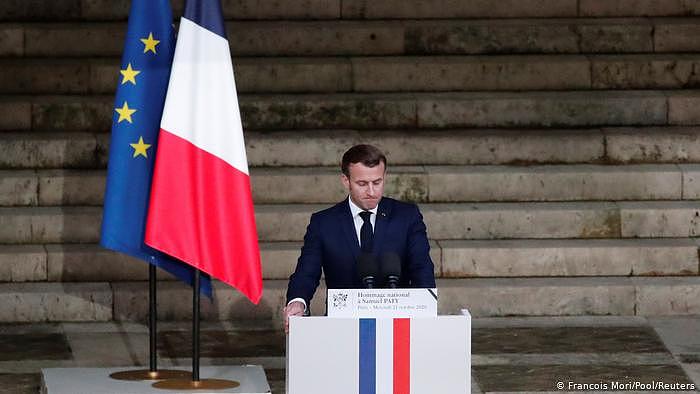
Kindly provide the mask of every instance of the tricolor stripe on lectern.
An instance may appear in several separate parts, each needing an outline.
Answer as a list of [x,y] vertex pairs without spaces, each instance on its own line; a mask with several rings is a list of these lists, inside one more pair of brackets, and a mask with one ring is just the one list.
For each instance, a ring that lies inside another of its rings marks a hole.
[[403,318],[401,319],[394,319],[393,323],[394,347],[393,358],[394,362],[393,375],[393,394],[410,394],[410,319]]
[[147,244],[179,259],[237,288],[256,304],[262,296],[262,278],[259,251],[247,161],[229,46],[225,33],[220,0],[188,0],[181,21],[161,125],[145,239]]
[[359,322],[359,390],[360,394],[376,394],[376,340],[376,319],[360,319]]
[[410,319],[403,318],[389,319],[376,319],[364,318],[359,320],[359,394],[410,394]]

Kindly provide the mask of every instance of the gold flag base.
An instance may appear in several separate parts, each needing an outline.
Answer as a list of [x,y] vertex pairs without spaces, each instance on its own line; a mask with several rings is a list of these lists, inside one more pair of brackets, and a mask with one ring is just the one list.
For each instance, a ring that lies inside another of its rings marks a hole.
[[155,371],[151,371],[147,369],[141,370],[131,370],[115,372],[110,374],[110,378],[117,380],[133,381],[154,380],[177,379],[191,379],[191,372],[182,370],[171,370],[163,369]]
[[238,381],[219,379],[204,379],[196,381],[178,378],[172,379],[159,381],[152,384],[152,387],[160,389],[177,390],[219,390],[235,388],[241,386]]

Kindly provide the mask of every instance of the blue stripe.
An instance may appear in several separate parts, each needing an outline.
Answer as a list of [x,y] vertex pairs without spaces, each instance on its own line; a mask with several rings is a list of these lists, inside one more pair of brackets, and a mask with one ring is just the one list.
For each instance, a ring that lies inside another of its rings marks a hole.
[[220,0],[187,0],[183,16],[184,17],[202,27],[226,39],[227,39]]
[[376,319],[359,319],[359,394],[376,394]]

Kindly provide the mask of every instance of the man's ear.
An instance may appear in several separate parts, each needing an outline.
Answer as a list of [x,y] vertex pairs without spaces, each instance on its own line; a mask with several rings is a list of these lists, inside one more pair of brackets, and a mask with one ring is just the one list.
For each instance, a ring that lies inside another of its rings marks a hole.
[[341,174],[341,181],[346,189],[349,190],[350,185],[350,181],[348,177],[344,174]]

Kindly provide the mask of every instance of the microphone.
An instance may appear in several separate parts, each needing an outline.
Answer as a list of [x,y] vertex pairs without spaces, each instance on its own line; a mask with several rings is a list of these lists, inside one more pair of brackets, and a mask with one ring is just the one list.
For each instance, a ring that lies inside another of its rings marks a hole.
[[398,254],[391,252],[393,253],[387,253],[382,255],[381,266],[381,277],[384,278],[387,288],[391,288],[394,289],[398,287],[399,281],[401,274],[401,260]]
[[375,257],[372,254],[364,253],[359,256],[358,261],[358,270],[364,287],[369,289],[374,288],[379,271],[377,261]]

